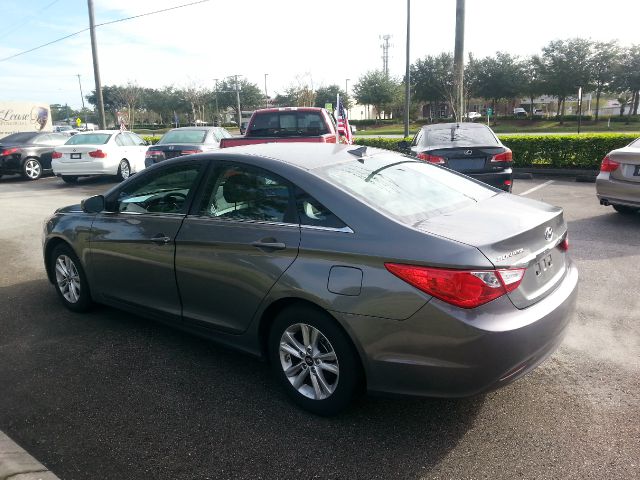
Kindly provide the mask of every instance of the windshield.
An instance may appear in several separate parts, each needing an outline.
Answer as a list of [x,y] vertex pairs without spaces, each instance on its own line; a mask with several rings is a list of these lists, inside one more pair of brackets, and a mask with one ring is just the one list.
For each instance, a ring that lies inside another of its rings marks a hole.
[[254,115],[253,119],[247,132],[247,136],[317,136],[329,133],[326,127],[322,116],[320,112],[283,111],[285,112],[267,112]]
[[454,124],[449,125],[443,128],[431,128],[425,129],[419,143],[419,147],[441,147],[445,148],[462,146],[465,147],[477,145],[478,146],[488,146],[499,145],[499,142],[493,133],[489,128],[482,126],[468,126],[463,123],[458,125]]
[[30,143],[33,139],[39,133],[35,132],[23,132],[11,134],[0,139],[1,143],[7,144],[11,143],[12,144]]
[[89,134],[77,134],[69,138],[65,144],[66,145],[99,145],[106,144],[109,140],[112,134],[96,133]]
[[426,219],[452,211],[495,195],[495,191],[471,180],[442,168],[422,162],[414,161],[403,156],[377,155],[372,158],[365,158],[363,162],[356,161],[330,166],[320,170],[320,174],[332,183],[349,192],[372,207],[408,225],[413,226]]
[[168,132],[162,137],[158,143],[159,144],[198,144],[204,143],[206,136],[208,130],[172,130]]

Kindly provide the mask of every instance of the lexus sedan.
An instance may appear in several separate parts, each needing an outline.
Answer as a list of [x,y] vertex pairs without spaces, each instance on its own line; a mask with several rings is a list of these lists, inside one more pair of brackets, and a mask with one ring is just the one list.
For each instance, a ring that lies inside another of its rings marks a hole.
[[220,148],[220,140],[223,138],[231,138],[232,136],[225,128],[219,127],[180,127],[168,131],[155,145],[148,147],[145,159],[145,165],[150,166],[161,161],[179,156],[210,151],[215,150]]
[[512,152],[509,148],[505,147],[490,128],[483,124],[466,122],[464,123],[448,123],[423,126],[415,136],[410,145],[405,142],[400,142],[401,149],[407,150],[415,157],[426,162],[435,163],[465,174],[507,192],[511,192],[513,180],[512,162],[513,164]]
[[54,174],[60,177],[67,183],[75,183],[81,176],[114,175],[123,180],[145,168],[145,153],[148,145],[142,138],[132,132],[116,130],[97,130],[79,133],[69,138],[64,145],[56,148],[53,154],[52,167]]
[[596,192],[601,205],[611,206],[618,212],[624,214],[633,214],[640,211],[640,139],[636,139],[626,147],[615,150],[606,155],[602,161],[599,175],[596,179]]
[[52,155],[55,148],[63,144],[69,139],[68,135],[57,133],[21,132],[3,137],[0,141],[0,178],[2,175],[21,174],[26,180],[38,180],[45,173],[51,170]]
[[277,380],[296,403],[314,413],[328,415],[342,411],[361,390],[406,395],[449,397],[468,396],[509,383],[537,366],[557,347],[573,311],[577,292],[578,273],[567,254],[569,243],[562,209],[505,193],[441,167],[389,151],[347,145],[274,143],[239,147],[165,161],[99,195],[56,211],[45,224],[43,252],[47,274],[64,306],[74,311],[87,311],[94,301],[160,319],[270,361]]

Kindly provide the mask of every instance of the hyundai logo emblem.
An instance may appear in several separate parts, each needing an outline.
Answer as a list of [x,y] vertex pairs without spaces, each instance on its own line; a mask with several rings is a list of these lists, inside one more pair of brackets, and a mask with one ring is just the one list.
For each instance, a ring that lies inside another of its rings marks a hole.
[[467,150],[463,153],[466,155],[472,155],[473,151],[471,150]]
[[544,236],[546,241],[550,241],[552,239],[553,235],[553,231],[552,227],[547,227],[545,230]]

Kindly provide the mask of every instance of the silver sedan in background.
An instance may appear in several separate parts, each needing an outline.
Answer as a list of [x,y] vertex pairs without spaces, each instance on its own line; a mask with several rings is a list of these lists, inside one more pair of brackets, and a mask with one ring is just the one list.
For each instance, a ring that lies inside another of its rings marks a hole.
[[620,213],[627,214],[637,213],[640,209],[640,139],[637,139],[625,147],[611,151],[602,161],[599,175],[596,180],[596,192],[601,205],[611,206]]

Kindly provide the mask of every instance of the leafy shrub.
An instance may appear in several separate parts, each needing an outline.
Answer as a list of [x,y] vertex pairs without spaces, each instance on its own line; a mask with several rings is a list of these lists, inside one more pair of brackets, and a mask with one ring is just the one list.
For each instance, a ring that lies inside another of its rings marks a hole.
[[[513,150],[514,166],[521,168],[564,168],[597,170],[603,157],[610,151],[624,146],[636,139],[638,135],[628,134],[573,134],[571,135],[503,135],[499,136],[504,145]],[[398,143],[402,139],[356,137],[355,144],[375,147],[398,151]]]
[[640,122],[640,115],[632,115],[629,117],[626,115],[622,116],[622,117],[618,115],[619,116],[614,116],[608,117],[610,118],[600,116],[599,120],[602,122],[603,121],[609,121],[613,123],[625,123],[629,121],[634,123],[636,122]]
[[392,125],[397,123],[397,120],[391,119],[365,119],[361,120],[349,120],[349,123],[357,127],[362,126],[387,125]]
[[142,136],[143,140],[144,140],[151,145],[155,144],[160,140],[161,136]]

